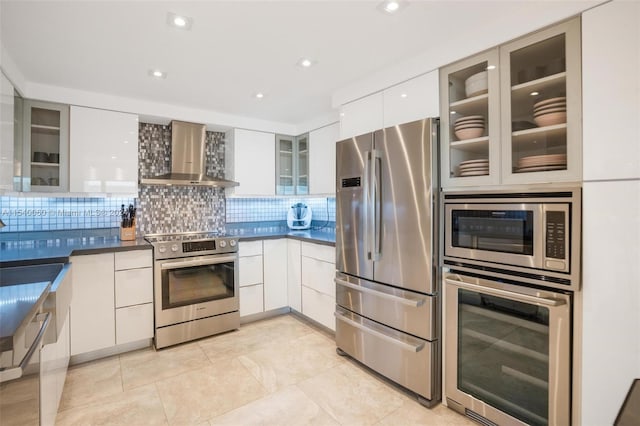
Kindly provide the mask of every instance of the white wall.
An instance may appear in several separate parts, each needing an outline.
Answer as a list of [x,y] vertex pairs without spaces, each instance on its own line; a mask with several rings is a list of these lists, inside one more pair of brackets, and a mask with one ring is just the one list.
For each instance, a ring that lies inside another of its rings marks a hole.
[[580,405],[576,424],[599,426],[613,423],[634,378],[640,378],[640,56],[640,2],[615,1],[584,12],[582,21],[583,71],[583,267],[582,315],[582,349],[581,382],[575,390]]

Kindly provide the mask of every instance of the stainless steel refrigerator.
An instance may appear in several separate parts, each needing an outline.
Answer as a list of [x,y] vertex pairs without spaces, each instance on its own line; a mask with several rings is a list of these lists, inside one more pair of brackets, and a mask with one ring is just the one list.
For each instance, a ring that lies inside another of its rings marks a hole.
[[336,341],[338,352],[345,353],[417,395],[420,402],[429,406],[441,399],[440,343],[437,258],[438,212],[438,119],[424,119],[380,130],[338,142],[336,148],[336,313]]

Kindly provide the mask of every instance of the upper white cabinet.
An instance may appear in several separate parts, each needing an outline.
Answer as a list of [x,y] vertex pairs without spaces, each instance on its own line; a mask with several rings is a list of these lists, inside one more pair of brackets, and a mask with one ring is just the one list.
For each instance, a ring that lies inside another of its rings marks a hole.
[[583,180],[621,179],[640,178],[640,32],[638,23],[640,22],[640,3],[617,1],[593,9],[585,13],[582,18],[583,140]]
[[506,183],[545,183],[582,180],[582,104],[580,19],[576,18],[511,42],[500,47],[501,114],[502,156],[502,180]]
[[303,195],[309,193],[309,134],[304,134],[298,136],[276,135],[276,195]]
[[444,67],[440,70],[442,183],[444,187],[557,182],[581,180],[582,171],[581,74],[580,49],[580,19],[576,18],[548,28],[485,52]]
[[14,143],[14,89],[11,83],[2,72],[0,75],[0,190],[11,190],[15,187],[13,185]]
[[70,106],[70,192],[101,193],[116,193],[137,194],[138,186],[138,117],[134,114],[90,108]]
[[22,179],[23,177],[22,191],[58,192],[67,191],[68,187],[69,153],[69,107],[65,105],[29,100],[25,100],[23,112],[24,137],[23,146]]
[[312,160],[309,164],[309,193],[315,195],[324,194],[335,195],[335,177],[336,155],[335,147],[336,143],[339,139],[339,123],[334,124],[314,130],[309,133],[309,145],[310,157]]
[[383,127],[385,128],[399,124],[410,122],[428,117],[439,117],[438,72],[432,71],[389,88],[383,91]]
[[368,96],[346,104],[342,105],[340,115],[340,130],[339,139],[341,140],[391,126],[429,117],[439,117],[438,86],[438,71],[432,71]]
[[239,186],[229,189],[229,193],[235,195],[275,195],[275,189],[274,176],[276,175],[275,166],[275,134],[241,129],[240,129],[233,129],[226,133],[225,148],[226,178],[239,182]]
[[383,123],[383,93],[379,92],[341,106],[340,115],[340,140],[370,132],[382,127]]

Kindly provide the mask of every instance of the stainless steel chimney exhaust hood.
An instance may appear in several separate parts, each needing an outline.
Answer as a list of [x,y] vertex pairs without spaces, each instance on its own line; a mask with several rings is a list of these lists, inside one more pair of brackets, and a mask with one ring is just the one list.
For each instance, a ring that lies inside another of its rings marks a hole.
[[171,160],[171,172],[154,177],[141,179],[141,184],[156,185],[199,186],[221,187],[226,188],[240,185],[236,182],[206,175],[206,154],[205,149],[206,129],[205,125],[178,121],[172,121]]

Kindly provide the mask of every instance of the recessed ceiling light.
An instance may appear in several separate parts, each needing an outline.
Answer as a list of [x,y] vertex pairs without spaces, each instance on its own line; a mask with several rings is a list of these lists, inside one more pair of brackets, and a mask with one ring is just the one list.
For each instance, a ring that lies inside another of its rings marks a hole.
[[167,24],[174,27],[181,29],[190,30],[193,23],[193,19],[183,15],[180,15],[169,12],[167,15]]
[[397,12],[401,9],[406,5],[406,0],[385,0],[378,5],[378,9],[383,12],[388,14],[392,14]]
[[156,69],[153,69],[149,70],[149,75],[156,78],[161,79],[165,79],[167,74],[164,72],[160,70]]
[[407,98],[407,94],[405,93],[403,93],[399,96],[402,98]]
[[264,97],[264,93],[260,92],[256,92],[258,93],[255,93],[254,97],[258,99],[263,99]]
[[297,65],[303,68],[308,68],[316,64],[318,62],[317,61],[307,58],[302,58],[298,60]]

